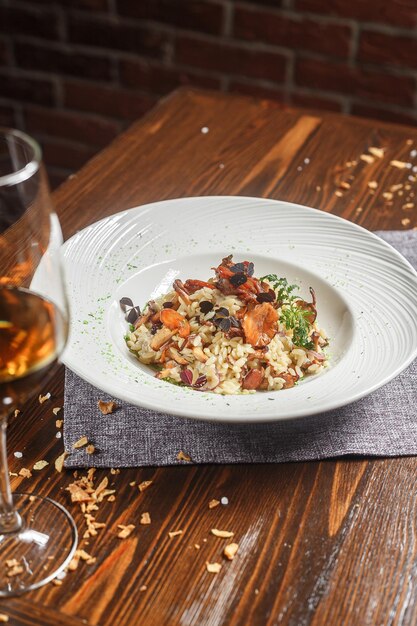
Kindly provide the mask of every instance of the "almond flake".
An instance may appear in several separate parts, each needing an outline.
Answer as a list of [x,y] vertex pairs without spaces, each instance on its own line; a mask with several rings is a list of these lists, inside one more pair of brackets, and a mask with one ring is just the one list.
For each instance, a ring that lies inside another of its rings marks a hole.
[[150,515],[148,512],[145,512],[141,514],[140,524],[145,525],[151,524],[151,520]]
[[89,470],[88,468],[87,477],[88,481],[92,481],[93,479],[94,473],[96,472],[96,468],[90,468]]
[[15,565],[15,566],[11,568],[6,572],[6,576],[10,578],[13,577],[14,577],[24,572],[24,570],[23,566],[19,565]]
[[393,193],[391,192],[384,192],[382,195],[384,199],[388,201],[393,199]]
[[87,445],[88,443],[88,438],[85,436],[84,436],[79,439],[79,440],[75,442],[72,446],[73,449],[77,449]]
[[5,623],[9,622],[9,616],[3,613],[0,613],[0,621],[1,623]]
[[201,549],[200,548],[200,545],[198,544],[194,544],[194,548],[197,550]]
[[220,505],[220,501],[216,499],[213,499],[209,502],[208,507],[210,509],[212,509]]
[[414,203],[408,202],[410,203],[405,203],[402,207],[402,209],[406,210],[411,209],[414,207]]
[[399,169],[403,169],[408,168],[408,163],[406,162],[401,161],[397,160],[391,160],[390,163],[390,165]]
[[147,586],[146,585],[142,585],[139,589],[140,592],[143,592],[147,590]]
[[118,529],[119,527],[121,529],[117,536],[122,539],[127,538],[135,528],[135,525],[131,524],[129,525],[118,525]]
[[87,454],[92,455],[90,454],[94,454],[95,450],[95,446],[93,444],[89,444],[88,446],[87,444],[86,450]]
[[74,556],[70,562],[68,566],[68,570],[71,571],[75,571],[78,567],[80,559],[79,555],[76,553],[78,552],[77,550]]
[[403,218],[401,221],[401,222],[403,226],[407,226],[409,225],[411,220],[408,218]]
[[182,534],[183,532],[182,530],[178,530],[176,531],[172,531],[168,532],[169,537],[172,538],[173,538]]
[[43,469],[44,468],[49,464],[48,462],[44,460],[39,460],[41,461],[38,461],[34,464],[33,469],[34,470],[38,471]]
[[17,408],[14,412],[14,417],[17,417],[20,413],[21,411],[18,409]]
[[142,492],[146,490],[153,482],[154,481],[151,480],[147,481],[142,481],[138,486],[139,491]]
[[61,407],[54,407],[52,410],[53,414],[56,416],[61,409]]
[[56,419],[55,425],[56,423],[56,428],[61,428],[63,424],[63,420],[62,419],[58,419],[57,421]]
[[109,502],[114,502],[116,498],[115,497],[114,495],[110,495],[107,500]]
[[211,529],[211,533],[215,536],[221,538],[229,538],[233,537],[234,533],[232,532],[215,529]]
[[236,554],[238,550],[239,546],[237,543],[232,543],[225,546],[225,547],[223,551],[224,556],[229,560],[233,560],[233,559]]
[[38,400],[39,398],[39,403],[42,404],[46,401],[50,399],[51,395],[49,392],[48,393],[44,395],[40,394]]
[[372,147],[368,148],[368,150],[371,154],[372,155],[378,158],[383,158],[384,156],[384,149],[377,147]]
[[113,413],[113,411],[117,408],[117,404],[113,401],[109,401],[107,402],[100,400],[98,402],[98,407],[102,413],[103,414],[105,415]]
[[321,186],[317,185],[316,187],[316,191],[319,192],[321,191]]
[[29,478],[32,477],[32,474],[30,470],[26,468],[21,468],[19,472],[19,476],[21,476],[25,478]]
[[59,579],[56,578],[51,581],[55,586],[61,586],[63,583],[63,581]]
[[59,455],[55,461],[55,468],[58,472],[62,472],[63,467],[65,459],[68,455],[68,452],[64,451],[60,456]]
[[120,469],[111,468],[110,471],[111,474],[114,475],[120,474]]
[[185,453],[181,450],[177,455],[176,459],[182,461],[191,462],[192,461],[191,457],[187,454]]
[[400,183],[399,184],[395,184],[391,185],[390,190],[391,192],[395,192],[402,188],[404,184]]
[[81,549],[79,550],[76,551],[76,552],[81,559],[81,560],[89,562],[88,561],[93,558],[92,556],[88,554],[85,550]]
[[339,187],[343,189],[350,189],[351,185],[346,181],[342,181],[341,183],[340,181]]
[[378,182],[376,181],[372,181],[368,182],[368,187],[371,189],[376,189],[378,186]]
[[133,487],[134,485],[135,487],[136,483],[135,481],[131,481],[129,484],[129,486]]
[[361,154],[360,157],[361,160],[366,162],[370,164],[374,163],[375,159],[373,156],[366,154]]
[[336,189],[335,194],[338,197],[343,197],[343,193],[341,191],[337,190]]
[[213,573],[215,574],[219,573],[222,567],[223,566],[219,563],[212,563],[206,562],[206,568],[209,573]]
[[70,494],[72,502],[91,502],[93,499],[90,494],[78,485],[72,482],[66,489]]
[[19,561],[16,559],[10,559],[6,560],[6,567],[8,568],[12,568],[19,565]]

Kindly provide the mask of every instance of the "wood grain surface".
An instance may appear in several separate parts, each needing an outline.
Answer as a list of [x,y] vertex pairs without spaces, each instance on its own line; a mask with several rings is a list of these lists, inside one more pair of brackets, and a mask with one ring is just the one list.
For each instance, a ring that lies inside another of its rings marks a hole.
[[[0,601],[0,612],[10,615],[10,624],[86,624],[107,626],[164,625],[192,626],[249,625],[336,626],[413,625],[417,624],[416,459],[348,459],[319,462],[236,466],[188,466],[121,470],[120,474],[97,471],[97,481],[107,475],[116,490],[116,501],[103,503],[95,517],[106,524],[85,548],[98,559],[91,565],[82,564],[57,587],[52,584],[22,597]],[[280,109],[268,101],[182,89],[171,95],[58,189],[54,198],[66,237],[102,217],[142,203],[175,197],[221,194],[263,196],[305,204],[346,217],[370,229],[407,228],[417,227],[417,214],[412,201],[417,188],[412,171],[390,165],[390,160],[407,160],[417,141],[417,130],[330,114]],[[44,390],[53,393],[48,403],[30,402],[9,424],[10,470],[16,472],[42,458],[51,464],[28,479],[13,477],[13,488],[48,495],[69,507],[82,533],[86,529],[79,508],[70,503],[65,488],[73,479],[71,472],[56,473],[53,462],[62,451],[62,440],[58,440],[52,408],[63,404],[63,374],[61,370]],[[212,527],[231,530],[240,547],[237,557],[229,563],[220,557],[225,541],[209,534]],[[385,147],[385,156],[370,163],[359,158],[371,147]],[[137,524],[129,539],[118,539],[115,530],[119,524]],[[206,572],[205,561],[222,561],[222,569],[218,575]],[[128,483],[154,480],[152,486],[142,494]],[[226,496],[229,504],[209,510],[208,501]],[[383,197],[394,184],[402,184],[403,194]],[[148,510],[153,523],[141,527],[140,514]],[[169,539],[168,531],[182,529],[183,535]],[[23,451],[23,459],[15,459],[13,451]]]

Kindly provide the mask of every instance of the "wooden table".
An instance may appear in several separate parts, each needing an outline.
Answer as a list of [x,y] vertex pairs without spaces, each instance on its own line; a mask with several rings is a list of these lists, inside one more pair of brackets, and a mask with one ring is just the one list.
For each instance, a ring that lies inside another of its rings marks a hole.
[[[50,585],[22,597],[0,602],[0,611],[10,615],[10,624],[135,626],[248,625],[415,625],[417,621],[416,459],[371,459],[353,458],[320,462],[234,466],[189,466],[122,470],[117,476],[101,470],[97,478],[109,476],[117,490],[116,501],[100,509],[100,519],[109,525],[90,541],[89,552],[98,558],[93,565],[82,564],[58,586]],[[389,165],[390,159],[406,160],[417,141],[417,130],[326,113],[286,110],[270,102],[201,91],[181,90],[172,94],[56,191],[54,197],[66,237],[102,217],[147,202],[174,197],[213,194],[266,196],[310,205],[345,217],[372,229],[409,228],[417,225],[416,210],[404,198],[417,187],[409,178],[410,171]],[[63,371],[47,387],[54,399],[41,405],[36,400],[24,407],[21,415],[11,420],[9,437],[10,469],[15,472],[45,458],[51,465],[29,479],[13,478],[13,488],[48,495],[70,507],[81,530],[85,527],[78,507],[70,503],[64,489],[73,479],[71,472],[56,473],[53,462],[62,451],[62,440],[57,440],[53,407],[63,405]],[[219,542],[208,533],[211,527],[231,529],[241,544],[238,556],[215,576],[205,570],[205,560],[217,560]],[[123,519],[137,520],[142,511],[150,511],[153,522],[122,542],[109,530]],[[359,158],[372,146],[386,147],[386,156],[369,163]],[[209,511],[208,502],[215,496],[228,496],[229,504]],[[382,194],[394,184],[411,184],[409,189],[384,198]],[[154,480],[152,487],[142,494],[128,482]],[[187,529],[182,537],[169,540],[166,532],[173,528]],[[15,450],[23,451],[23,460],[12,456]],[[350,188],[340,187],[340,181],[350,181]]]

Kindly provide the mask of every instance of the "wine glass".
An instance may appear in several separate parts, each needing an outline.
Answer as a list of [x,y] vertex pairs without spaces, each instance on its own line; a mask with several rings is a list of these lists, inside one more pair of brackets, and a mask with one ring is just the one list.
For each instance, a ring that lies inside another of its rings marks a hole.
[[77,543],[77,531],[72,517],[61,505],[48,498],[29,494],[11,494],[6,451],[7,418],[29,397],[44,390],[47,378],[57,365],[59,356],[65,345],[68,332],[68,312],[63,281],[60,253],[62,236],[58,219],[52,207],[46,175],[42,164],[40,147],[32,138],[14,129],[0,128],[0,596],[16,595],[39,587],[53,579],[67,566],[75,551]]

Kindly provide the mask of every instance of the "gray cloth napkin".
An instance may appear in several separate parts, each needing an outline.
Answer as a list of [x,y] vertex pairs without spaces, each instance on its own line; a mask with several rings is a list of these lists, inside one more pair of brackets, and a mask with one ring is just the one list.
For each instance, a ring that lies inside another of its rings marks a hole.
[[[369,396],[345,407],[319,415],[276,424],[236,425],[203,422],[157,413],[118,401],[118,409],[112,414],[105,416],[97,409],[97,398],[105,400],[113,399],[84,381],[67,369],[66,373],[64,435],[65,448],[72,452],[66,461],[66,467],[120,467],[176,465],[182,462],[176,458],[180,449],[189,455],[195,463],[266,463],[315,460],[346,455],[400,456],[417,454],[417,359],[401,375]],[[387,231],[377,233],[403,254],[417,269],[417,231]],[[82,449],[72,450],[72,444],[85,434],[94,444],[97,451],[92,458]]]

